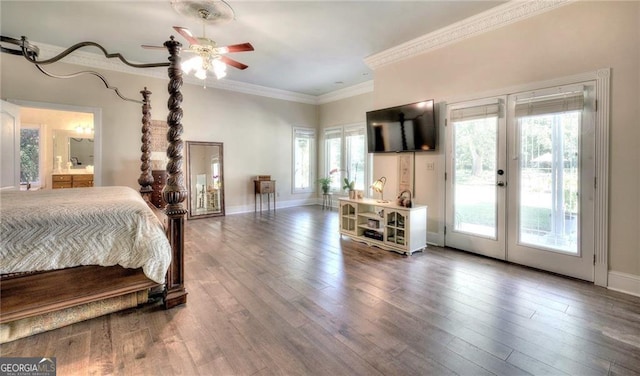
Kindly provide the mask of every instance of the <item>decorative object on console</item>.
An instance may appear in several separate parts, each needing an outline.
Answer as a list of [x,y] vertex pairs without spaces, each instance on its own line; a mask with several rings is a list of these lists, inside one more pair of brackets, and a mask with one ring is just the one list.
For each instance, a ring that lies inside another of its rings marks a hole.
[[396,200],[396,204],[403,207],[410,208],[412,207],[412,194],[410,190],[405,190],[401,192],[400,193]]
[[349,198],[354,199],[355,199],[355,181],[348,181],[350,180],[346,177],[345,176],[344,181],[343,189],[348,191],[349,195]]
[[413,190],[414,188],[413,184],[414,168],[415,153],[398,153],[398,192],[401,192],[405,190]]
[[334,168],[329,172],[329,176],[342,172],[346,172],[346,176],[344,176],[343,181],[342,189],[348,191],[349,197],[352,199],[356,199],[357,195],[355,188],[356,188],[356,184],[358,173],[358,162],[354,164],[355,176],[353,180],[350,180],[351,174],[349,169],[342,169]]
[[387,203],[390,201],[384,200],[383,195],[384,185],[385,187],[386,181],[386,177],[383,176],[374,182],[371,187],[375,191],[380,193],[380,198],[381,199],[376,202],[383,203]]

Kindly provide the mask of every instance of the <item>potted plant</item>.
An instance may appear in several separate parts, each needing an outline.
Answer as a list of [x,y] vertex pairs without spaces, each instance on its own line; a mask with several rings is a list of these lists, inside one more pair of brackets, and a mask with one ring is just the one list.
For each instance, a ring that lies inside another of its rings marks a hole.
[[355,197],[355,180],[349,181],[349,179],[345,177],[344,179],[343,190],[347,190],[349,193],[349,198],[354,199]]
[[317,182],[319,183],[322,190],[323,194],[328,194],[328,193],[330,189],[330,185],[332,181],[332,179],[329,175],[328,177],[319,178]]

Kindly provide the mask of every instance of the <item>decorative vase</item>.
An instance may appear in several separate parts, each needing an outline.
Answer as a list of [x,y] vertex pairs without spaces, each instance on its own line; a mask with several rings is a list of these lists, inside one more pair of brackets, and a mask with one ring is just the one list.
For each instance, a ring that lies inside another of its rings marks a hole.
[[350,190],[349,193],[349,198],[352,199],[356,199],[356,191],[354,190]]

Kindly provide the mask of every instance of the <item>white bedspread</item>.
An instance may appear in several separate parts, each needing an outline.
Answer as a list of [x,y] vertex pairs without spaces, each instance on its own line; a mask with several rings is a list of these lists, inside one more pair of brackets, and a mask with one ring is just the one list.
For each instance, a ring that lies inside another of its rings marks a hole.
[[137,191],[127,187],[96,187],[92,188],[58,189],[28,192],[4,191],[0,193],[0,273],[52,270],[83,265],[93,265],[110,266],[118,264],[127,268],[142,268],[146,276],[157,283],[163,283],[171,258],[171,248],[160,222]]

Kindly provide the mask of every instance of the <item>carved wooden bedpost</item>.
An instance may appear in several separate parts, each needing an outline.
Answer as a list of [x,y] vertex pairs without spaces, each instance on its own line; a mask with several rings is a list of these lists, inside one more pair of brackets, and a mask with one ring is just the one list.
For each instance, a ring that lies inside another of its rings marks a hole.
[[142,122],[142,135],[141,139],[142,143],[141,150],[142,153],[141,158],[141,174],[138,180],[140,187],[140,192],[145,201],[150,201],[150,196],[153,190],[152,187],[154,180],[153,176],[151,172],[150,157],[151,132],[150,127],[151,109],[150,100],[149,98],[151,93],[145,86],[144,90],[140,91],[143,97],[142,115],[143,113]]
[[170,64],[168,70],[169,81],[168,88],[169,95],[168,104],[169,113],[167,117],[168,128],[167,139],[169,145],[167,151],[168,162],[166,168],[168,175],[166,184],[162,192],[163,198],[167,204],[165,211],[168,218],[168,232],[172,250],[172,263],[167,273],[167,278],[165,290],[165,308],[170,308],[174,306],[186,303],[187,293],[184,287],[184,219],[186,211],[182,203],[186,198],[188,193],[183,185],[182,154],[183,145],[181,137],[183,130],[181,122],[183,114],[181,104],[183,99],[180,90],[183,83],[182,72],[180,66],[181,59],[179,55],[182,45],[171,36],[169,41],[165,41],[164,45],[168,50]]

